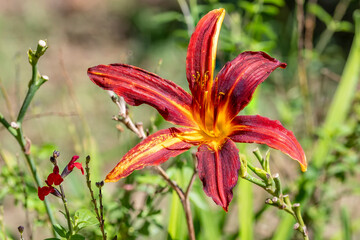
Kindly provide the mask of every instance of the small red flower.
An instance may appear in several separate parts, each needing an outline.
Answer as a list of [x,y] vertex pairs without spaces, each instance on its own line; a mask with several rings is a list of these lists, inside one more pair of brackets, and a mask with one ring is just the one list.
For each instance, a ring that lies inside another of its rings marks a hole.
[[49,174],[49,175],[46,181],[45,182],[50,186],[54,184],[56,185],[60,185],[62,183],[63,179],[59,174],[59,170],[58,166],[55,166],[53,170],[53,173]]
[[40,187],[38,187],[38,195],[40,199],[41,200],[43,201],[45,197],[51,193],[57,196],[59,196],[59,194],[58,190],[53,187],[52,185],[59,185],[63,182],[63,178],[59,175],[59,170],[58,166],[55,166],[53,169],[53,173],[49,174],[46,181],[45,179],[45,181],[48,186]]
[[44,201],[45,197],[46,196],[51,193],[54,192],[55,192],[55,188],[51,186],[45,186],[43,187],[38,187],[38,195],[40,199],[40,200]]
[[73,156],[71,160],[68,164],[63,171],[61,175],[61,177],[65,178],[68,174],[72,172],[74,168],[75,167],[81,170],[83,176],[84,174],[84,170],[81,163],[75,162],[75,161],[79,159],[79,156],[75,155],[76,156]]

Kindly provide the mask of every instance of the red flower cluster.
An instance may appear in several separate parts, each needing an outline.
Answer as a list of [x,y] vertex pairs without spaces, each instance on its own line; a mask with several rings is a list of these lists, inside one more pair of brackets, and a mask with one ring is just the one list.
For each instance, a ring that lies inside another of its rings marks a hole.
[[48,175],[47,180],[44,182],[48,185],[43,187],[38,187],[38,194],[39,198],[43,201],[47,195],[52,194],[59,197],[61,196],[61,194],[53,185],[57,186],[61,184],[63,180],[68,174],[72,172],[73,168],[75,167],[81,170],[81,171],[84,176],[84,170],[81,163],[74,162],[80,157],[78,156],[73,156],[71,160],[67,166],[64,169],[61,175],[59,173],[59,168],[56,164],[53,169],[53,172]]

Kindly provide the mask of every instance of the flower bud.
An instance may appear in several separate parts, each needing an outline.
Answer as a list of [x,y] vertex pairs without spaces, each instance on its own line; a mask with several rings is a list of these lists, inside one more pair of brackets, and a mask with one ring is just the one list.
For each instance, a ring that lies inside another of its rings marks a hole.
[[19,124],[16,122],[11,122],[10,124],[12,128],[17,129],[19,129]]
[[104,185],[104,181],[100,181],[102,182],[96,182],[96,186],[99,188],[103,187]]
[[58,158],[60,156],[60,152],[55,150],[53,153],[53,157],[56,158]]
[[23,226],[19,226],[18,229],[19,233],[22,234],[24,230],[24,227]]

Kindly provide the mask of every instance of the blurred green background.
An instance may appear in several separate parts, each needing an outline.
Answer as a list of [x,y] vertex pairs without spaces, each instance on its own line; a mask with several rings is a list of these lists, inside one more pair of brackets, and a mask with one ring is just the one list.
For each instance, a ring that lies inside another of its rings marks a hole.
[[[117,114],[117,109],[107,94],[92,83],[86,75],[87,68],[98,64],[127,63],[156,73],[188,90],[185,72],[185,60],[189,34],[202,16],[212,9],[222,7],[227,11],[220,35],[216,66],[216,71],[244,50],[263,51],[289,65],[285,70],[277,70],[259,87],[250,108],[240,114],[257,114],[279,120],[287,129],[292,130],[304,149],[310,166],[306,174],[301,173],[297,163],[278,151],[271,150],[271,166],[273,174],[278,172],[291,198],[301,202],[304,218],[312,239],[360,239],[360,172],[360,135],[359,46],[352,48],[356,29],[353,15],[360,6],[359,0],[253,0],[224,1],[170,0],[65,0],[61,1],[19,0],[0,0],[0,111],[10,121],[14,120],[24,98],[31,75],[31,68],[27,61],[26,50],[35,48],[39,39],[47,39],[49,48],[39,63],[39,72],[51,78],[40,89],[33,101],[24,123],[25,135],[32,140],[32,152],[43,180],[52,171],[48,159],[54,149],[61,151],[60,166],[64,167],[74,154],[79,155],[83,163],[86,155],[92,155],[91,167],[93,182],[102,180],[124,154],[140,140],[127,129],[119,130],[111,117]],[[187,239],[187,231],[181,205],[163,180],[151,169],[136,172],[126,179],[114,184],[106,184],[104,190],[107,231],[109,236],[121,239]],[[234,189],[234,199],[227,214],[202,192],[202,185],[197,177],[191,197],[196,231],[198,239],[300,239],[300,235],[292,230],[293,221],[276,209],[265,206],[264,202],[268,195],[259,188],[240,183]],[[0,220],[3,238],[18,239],[17,226],[26,224],[23,190],[19,181],[19,172],[25,172],[24,181],[29,193],[28,205],[34,240],[52,236],[50,229],[45,223],[45,215],[20,150],[7,131],[0,126]],[[80,174],[72,174],[65,184],[70,211],[82,208],[91,208],[89,194],[85,189],[85,181]],[[170,126],[149,106],[130,107],[131,117],[136,121],[141,121],[150,132]],[[170,176],[182,185],[191,176],[192,161],[190,154],[184,154],[164,164]],[[59,199],[49,197],[58,221],[66,226],[64,217],[56,209],[62,209]],[[241,150],[251,159],[256,144],[239,144]],[[82,230],[88,239],[95,239],[99,232],[95,227]],[[342,86],[343,90],[336,99],[334,95]],[[349,65],[348,74],[344,74],[345,65]]]

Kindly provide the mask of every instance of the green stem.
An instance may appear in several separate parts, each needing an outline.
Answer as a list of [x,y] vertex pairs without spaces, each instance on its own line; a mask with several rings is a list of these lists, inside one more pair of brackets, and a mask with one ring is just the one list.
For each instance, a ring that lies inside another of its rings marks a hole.
[[0,112],[0,122],[9,132],[9,133],[15,137],[17,136],[17,133],[15,129],[11,127],[10,123],[6,120],[2,114]]
[[267,186],[264,182],[259,179],[258,179],[254,177],[249,174],[245,174],[247,175],[243,177],[243,179],[247,179],[246,180],[259,186],[260,187],[265,189]]
[[35,94],[40,87],[47,79],[40,77],[39,72],[38,74],[37,64],[33,64],[35,65],[32,65],[32,78],[29,83],[29,88],[26,96],[24,100],[21,108],[18,115],[17,122],[18,122],[22,123],[29,106]]
[[[41,186],[41,181],[37,172],[34,161],[30,155],[26,153],[26,141],[23,135],[22,128],[21,124],[16,132],[17,136],[16,139],[18,142],[24,154],[25,158],[36,184],[36,188]],[[56,222],[51,210],[49,203],[46,198],[45,198],[43,202],[48,216],[51,223],[53,227],[54,226]],[[57,236],[56,232],[52,226],[52,229],[54,236]]]
[[[45,41],[39,41],[39,43],[36,52],[29,50],[28,54],[29,56],[29,61],[32,67],[32,77],[29,83],[29,88],[18,115],[16,124],[16,128],[12,127],[0,112],[0,123],[8,130],[10,134],[14,136],[21,148],[32,175],[37,187],[40,187],[41,183],[40,179],[37,172],[33,158],[29,155],[28,150],[26,144],[26,140],[23,134],[22,122],[30,104],[35,94],[39,88],[47,79],[46,77],[40,77],[40,74],[38,73],[37,64],[38,60],[42,54],[46,51],[47,47]],[[52,229],[54,236],[57,236],[56,232],[53,226],[55,225],[55,219],[51,211],[50,206],[47,200],[45,198],[44,204],[47,214],[52,225]]]
[[60,185],[61,196],[63,203],[66,215],[66,216],[68,227],[70,234],[69,238],[67,239],[70,239],[73,234],[72,226],[71,222],[70,215],[69,211],[67,207],[67,200],[66,200],[62,185],[60,183],[59,187]]

